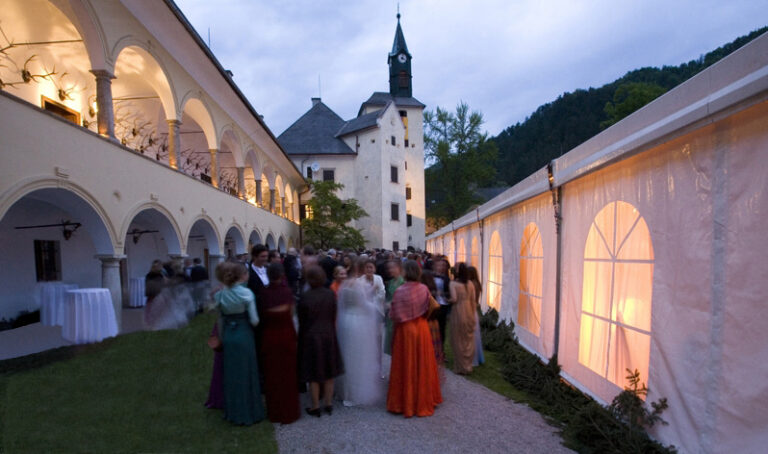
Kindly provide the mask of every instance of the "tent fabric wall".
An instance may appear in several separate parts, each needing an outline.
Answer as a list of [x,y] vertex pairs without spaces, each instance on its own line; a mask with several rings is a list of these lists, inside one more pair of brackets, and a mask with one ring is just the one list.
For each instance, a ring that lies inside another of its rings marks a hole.
[[[653,427],[652,435],[664,443],[676,445],[682,452],[762,452],[768,441],[768,384],[761,378],[768,374],[768,266],[765,222],[768,218],[768,167],[762,162],[768,155],[768,33],[606,131],[552,162],[550,168],[541,170],[430,236],[436,250],[454,251],[452,242],[464,240],[470,261],[477,256],[484,285],[490,279],[491,238],[498,234],[502,263],[499,314],[504,319],[518,322],[522,263],[524,284],[533,268],[520,255],[526,228],[534,223],[540,232],[542,257],[541,323],[539,335],[518,323],[515,329],[521,344],[544,359],[557,352],[564,378],[603,403],[610,402],[623,386],[622,367],[637,367],[649,388],[648,401],[666,397],[670,407],[663,415],[670,425]],[[614,335],[624,331],[622,355],[611,358],[607,336],[593,346],[583,341],[596,339],[586,325],[597,315],[613,325]],[[553,195],[560,194],[560,241],[558,237]],[[617,285],[607,286],[595,282],[605,276]],[[555,347],[555,324],[559,330],[559,343]],[[623,239],[630,249],[620,252]],[[555,309],[560,290],[559,314]]]

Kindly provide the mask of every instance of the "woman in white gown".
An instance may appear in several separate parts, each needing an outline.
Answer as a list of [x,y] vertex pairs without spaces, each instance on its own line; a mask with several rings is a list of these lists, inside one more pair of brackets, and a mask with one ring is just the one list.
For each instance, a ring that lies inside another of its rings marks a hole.
[[[339,289],[337,329],[340,347],[345,367],[345,372],[340,381],[339,394],[345,406],[364,405],[375,405],[383,402],[385,394],[385,383],[381,377],[381,343],[383,312],[384,286],[380,276],[374,275],[372,280],[364,276],[364,269],[367,265],[367,259],[361,259],[358,263],[356,275],[345,281]],[[376,280],[380,285],[380,292]]]

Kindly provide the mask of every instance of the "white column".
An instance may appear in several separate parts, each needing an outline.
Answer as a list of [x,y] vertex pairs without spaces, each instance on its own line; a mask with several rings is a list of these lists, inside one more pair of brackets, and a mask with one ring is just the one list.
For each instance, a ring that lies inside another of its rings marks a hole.
[[122,294],[120,270],[120,260],[126,257],[125,255],[97,255],[96,257],[101,261],[102,273],[102,288],[107,288],[110,292],[118,328],[118,332],[122,331],[121,317],[122,313]]

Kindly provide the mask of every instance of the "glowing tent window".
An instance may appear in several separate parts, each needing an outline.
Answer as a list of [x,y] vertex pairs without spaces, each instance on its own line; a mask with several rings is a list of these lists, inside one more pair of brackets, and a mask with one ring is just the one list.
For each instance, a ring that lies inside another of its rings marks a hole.
[[636,208],[627,202],[617,201],[607,205],[598,213],[589,231],[585,247],[584,261],[581,321],[579,343],[579,362],[618,386],[625,386],[626,369],[637,369],[643,379],[647,382],[650,350],[651,306],[654,253],[648,227]]
[[479,270],[479,250],[478,241],[477,237],[472,237],[470,259],[471,265]]
[[451,266],[455,265],[454,243],[452,239],[447,238],[447,245],[445,250],[445,254]]
[[460,239],[457,254],[457,263],[466,262],[466,246],[464,238]]
[[540,331],[542,296],[543,262],[543,250],[540,232],[535,223],[529,223],[525,228],[521,242],[520,257],[520,290],[518,302],[518,324],[538,337]]
[[502,286],[503,261],[501,240],[498,231],[494,231],[491,237],[489,252],[488,267],[487,296],[487,304],[497,310],[500,309]]

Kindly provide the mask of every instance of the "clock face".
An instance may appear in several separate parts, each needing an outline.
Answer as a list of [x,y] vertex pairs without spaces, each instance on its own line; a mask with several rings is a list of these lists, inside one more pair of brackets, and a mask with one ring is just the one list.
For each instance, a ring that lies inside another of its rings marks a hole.
[[398,55],[398,61],[401,63],[405,63],[407,58],[405,54],[402,53]]

